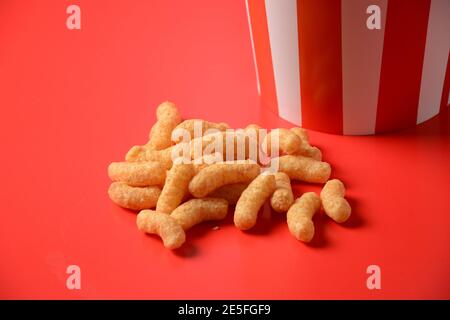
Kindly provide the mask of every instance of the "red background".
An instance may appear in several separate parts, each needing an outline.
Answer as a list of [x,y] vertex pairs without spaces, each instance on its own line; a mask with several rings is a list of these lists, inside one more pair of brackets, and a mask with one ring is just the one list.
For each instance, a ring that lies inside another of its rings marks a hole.
[[[449,199],[450,120],[448,112],[413,129],[383,136],[347,137],[310,132],[311,140],[323,150],[325,159],[333,165],[333,176],[345,180],[354,213],[345,225],[338,225],[321,215],[316,216],[316,237],[309,246],[298,242],[288,232],[284,216],[263,209],[254,231],[243,233],[232,225],[232,215],[214,232],[214,222],[201,225],[189,230],[187,244],[177,252],[165,250],[158,238],[140,233],[135,226],[135,214],[114,205],[107,197],[109,180],[105,171],[109,162],[121,160],[130,146],[145,143],[158,103],[167,99],[176,102],[185,118],[195,117],[227,122],[235,128],[255,122],[268,128],[289,125],[260,109],[244,1],[27,1],[1,0],[0,5],[0,125],[1,141],[0,298],[363,298],[450,298],[450,204]],[[67,30],[65,23],[67,6],[75,3],[82,7],[82,30]],[[81,290],[67,290],[65,268],[72,263],[81,267]],[[381,267],[381,290],[368,290],[366,268],[373,263]],[[294,187],[297,195],[305,191],[320,191],[319,186],[301,184]]]

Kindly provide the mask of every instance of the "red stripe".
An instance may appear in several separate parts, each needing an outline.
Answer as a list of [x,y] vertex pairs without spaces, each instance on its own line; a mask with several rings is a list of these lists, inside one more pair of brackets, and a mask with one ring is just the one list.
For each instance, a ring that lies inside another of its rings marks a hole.
[[380,81],[379,97],[376,124],[376,133],[411,126],[416,124],[425,46],[430,4],[430,0],[390,0],[387,9],[387,15]]
[[251,25],[254,45],[261,92],[261,99],[262,103],[276,114],[278,115],[278,111],[276,91],[273,68],[267,20],[265,5],[264,1],[256,0],[248,0],[248,4],[251,21]]
[[331,133],[342,134],[343,128],[342,78],[341,28],[341,1],[333,0],[297,0],[299,40],[302,123],[304,127]]
[[449,106],[448,103],[449,94],[450,88],[450,50],[449,53],[447,63],[446,73],[444,82],[442,95],[441,99],[440,112],[442,112]]

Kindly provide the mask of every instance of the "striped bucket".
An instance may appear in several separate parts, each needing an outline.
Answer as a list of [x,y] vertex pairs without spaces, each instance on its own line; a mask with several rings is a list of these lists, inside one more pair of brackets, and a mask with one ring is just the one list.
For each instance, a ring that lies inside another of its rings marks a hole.
[[258,87],[263,107],[270,109],[284,119],[296,125],[315,130],[337,134],[354,135],[375,134],[416,125],[429,119],[448,107],[450,82],[450,0],[247,0],[247,10],[258,82]]

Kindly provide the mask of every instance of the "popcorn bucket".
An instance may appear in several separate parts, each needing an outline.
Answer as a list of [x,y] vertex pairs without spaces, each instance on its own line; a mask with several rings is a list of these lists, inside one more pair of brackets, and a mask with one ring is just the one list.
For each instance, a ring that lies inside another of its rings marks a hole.
[[246,0],[247,10],[260,96],[263,107],[271,110],[282,118],[296,125],[315,130],[337,134],[354,135],[374,134],[412,126],[421,123],[443,111],[449,104],[450,64],[450,0]]

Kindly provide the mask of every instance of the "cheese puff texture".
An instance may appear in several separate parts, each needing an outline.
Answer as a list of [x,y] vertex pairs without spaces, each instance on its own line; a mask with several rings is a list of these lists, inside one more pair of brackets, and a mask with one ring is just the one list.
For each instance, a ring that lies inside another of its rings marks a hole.
[[166,175],[166,171],[162,165],[158,162],[114,162],[109,165],[108,170],[108,175],[112,181],[119,181],[126,182],[130,186],[134,186],[138,187],[145,186],[160,185],[164,184],[165,179]]
[[163,241],[164,246],[169,249],[176,249],[182,246],[185,241],[185,233],[181,226],[170,216],[166,214],[151,210],[142,210],[137,216],[136,223],[139,230],[151,234],[155,234],[160,236]]
[[201,199],[192,199],[182,204],[172,211],[171,216],[173,218],[180,224],[183,230],[187,230],[191,228],[191,227],[204,221],[213,220],[221,220],[225,218],[227,214],[228,210],[228,203],[226,200],[217,198],[205,198]]
[[213,164],[199,171],[198,175],[195,175],[189,184],[189,190],[192,195],[199,198],[204,197],[213,191],[227,184],[244,183],[249,182],[255,178],[259,174],[260,170],[259,165],[255,163],[227,162]]
[[168,170],[172,167],[173,163],[172,158],[172,154],[173,146],[162,150],[155,150],[147,148],[145,156],[146,161],[155,161],[160,163],[164,168]]
[[312,218],[316,212],[320,209],[320,199],[315,192],[308,192],[303,194],[300,198],[296,199],[295,203],[291,206],[287,213],[287,222],[290,233],[298,240],[305,242],[309,242],[312,240],[315,231],[313,221],[312,223]]
[[161,193],[161,189],[157,186],[143,187],[132,187],[123,182],[113,182],[110,186],[108,192],[110,198],[113,202],[122,207],[137,211],[144,209],[154,208],[156,204]]
[[276,185],[276,189],[272,195],[270,200],[272,208],[277,212],[287,212],[290,207],[294,201],[294,196],[292,190],[291,184],[288,175],[282,172],[278,172],[274,174],[275,178]]
[[[215,129],[220,131],[224,131],[229,128],[229,125],[225,123],[215,123],[199,119],[190,119],[182,122],[175,127],[174,131],[180,132],[184,132],[189,135],[190,139],[198,138],[202,136],[210,129]],[[185,135],[177,135],[172,137],[174,142],[177,143],[181,142],[184,136]],[[201,136],[196,136],[193,134],[198,134],[195,130],[196,126],[198,131]]]
[[125,160],[128,162],[137,162],[146,161],[147,159],[146,157],[147,147],[143,146],[133,146],[127,153],[125,157]]
[[220,152],[215,152],[215,153],[203,155],[202,157],[193,160],[192,162],[194,166],[195,174],[196,174],[201,170],[206,167],[212,164],[217,163],[223,162],[223,156]]
[[289,129],[302,139],[302,146],[298,152],[295,154],[301,155],[312,158],[316,160],[321,161],[322,159],[322,153],[320,149],[316,147],[309,144],[309,138],[307,132],[302,128],[295,127],[293,128]]
[[150,133],[149,138],[148,146],[153,149],[158,150],[166,149],[172,145],[171,136],[172,132],[177,125],[182,121],[181,116],[176,106],[171,102],[167,101],[160,104],[157,108],[156,113],[157,121],[153,126]]
[[331,174],[331,168],[329,164],[325,162],[318,161],[308,157],[289,155],[278,157],[279,171],[283,172],[287,174],[291,180],[297,180],[314,183],[325,183],[329,178]]
[[149,161],[158,162],[167,170],[171,168],[173,164],[172,157],[173,146],[167,148],[162,150],[156,150],[146,145],[144,146],[134,146],[126,153],[125,160],[128,162],[142,162]]
[[276,188],[275,175],[262,173],[252,181],[249,185],[243,192],[236,205],[234,217],[234,225],[241,230],[247,230],[253,227],[256,223],[258,212],[264,203],[272,194]]
[[309,137],[307,131],[305,129],[298,127],[294,127],[290,129],[290,130],[302,139],[302,141],[309,143]]
[[192,164],[175,164],[167,173],[166,180],[160,196],[157,203],[156,208],[158,212],[170,214],[181,202],[185,196],[188,190],[189,182],[193,176],[195,172]]
[[334,179],[327,182],[323,188],[320,195],[325,213],[335,221],[339,223],[343,223],[350,217],[351,213],[351,208],[347,200],[344,198],[345,194],[345,186],[339,179]]
[[265,137],[262,143],[262,147],[264,151],[265,151],[267,155],[273,155],[273,150],[271,149],[275,146],[272,146],[274,138],[277,134],[278,137],[279,155],[289,155],[298,153],[302,151],[301,149],[303,145],[301,138],[291,131],[287,129],[280,128],[278,129],[274,129],[269,132]]

